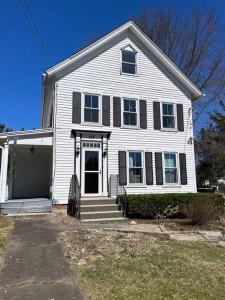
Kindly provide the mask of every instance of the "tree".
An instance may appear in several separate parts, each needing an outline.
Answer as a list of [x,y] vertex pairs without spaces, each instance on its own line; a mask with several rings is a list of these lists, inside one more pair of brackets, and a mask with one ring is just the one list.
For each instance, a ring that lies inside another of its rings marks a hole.
[[7,128],[3,123],[0,123],[0,133],[3,132],[8,132],[13,130],[11,128]]
[[135,20],[137,24],[156,44],[206,95],[206,96],[194,102],[194,122],[197,127],[200,115],[209,107],[211,103],[219,102],[225,91],[225,66],[224,37],[224,26],[220,25],[215,13],[201,8],[193,8],[189,17],[181,16],[175,9],[169,8],[167,9],[157,8],[144,10],[139,14]]
[[220,110],[216,110],[210,115],[212,122],[207,128],[201,130],[197,138],[196,144],[197,166],[197,179],[198,185],[202,185],[207,178],[211,183],[217,183],[217,179],[221,177],[225,177],[225,102],[220,102],[219,106]]

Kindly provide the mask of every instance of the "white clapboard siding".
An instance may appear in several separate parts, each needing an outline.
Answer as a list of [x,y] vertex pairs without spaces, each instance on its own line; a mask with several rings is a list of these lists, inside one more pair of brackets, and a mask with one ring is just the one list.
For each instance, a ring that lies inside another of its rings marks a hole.
[[[101,130],[106,129],[112,132],[109,142],[108,153],[109,157],[108,174],[118,174],[118,150],[128,150],[126,149],[149,151],[153,152],[153,165],[154,185],[146,187],[132,188],[127,188],[128,193],[154,193],[177,192],[195,192],[196,188],[195,167],[193,149],[193,145],[187,143],[188,139],[193,135],[191,125],[192,121],[188,111],[191,106],[191,102],[175,84],[165,75],[158,68],[142,51],[140,46],[133,43],[129,37],[127,37],[104,52],[67,75],[56,83],[57,97],[56,101],[57,105],[57,112],[55,126],[55,172],[54,179],[53,198],[59,203],[67,203],[71,176],[74,172],[74,138],[71,137],[71,129],[88,129],[90,127],[84,125],[72,124],[72,94],[74,91],[98,93],[111,96],[111,127],[91,126],[92,131],[94,129]],[[169,187],[156,186],[155,181],[154,152],[165,151],[165,150],[186,153],[187,165],[187,172],[188,184],[180,187]],[[147,100],[147,120],[148,126],[147,130],[133,129],[125,129],[113,127],[113,105],[112,96],[127,96]],[[153,129],[153,101],[158,101],[161,100],[167,100],[176,103],[182,103],[184,107],[184,132],[170,132],[158,131]],[[120,64],[121,56],[120,49],[128,44],[131,44],[138,52],[138,76],[120,75]]]

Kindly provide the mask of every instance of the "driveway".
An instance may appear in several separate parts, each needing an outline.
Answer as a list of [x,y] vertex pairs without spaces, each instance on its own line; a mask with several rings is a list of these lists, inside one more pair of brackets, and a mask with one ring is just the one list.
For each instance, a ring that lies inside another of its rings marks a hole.
[[75,275],[74,271],[70,265],[66,260],[64,256],[64,251],[62,246],[58,240],[58,234],[60,231],[60,227],[50,222],[48,216],[34,216],[30,217],[16,217],[14,227],[7,245],[5,263],[3,268],[0,273],[0,300],[65,300],[77,300],[84,299],[80,292],[79,288],[75,283]]

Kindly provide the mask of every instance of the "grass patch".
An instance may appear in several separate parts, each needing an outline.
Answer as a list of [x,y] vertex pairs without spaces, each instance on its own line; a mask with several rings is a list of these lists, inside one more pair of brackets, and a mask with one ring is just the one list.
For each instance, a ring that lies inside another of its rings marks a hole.
[[[167,299],[205,299],[224,299],[225,291],[225,249],[218,246],[214,246],[203,243],[189,243],[161,240],[139,234],[127,235],[119,233],[113,233],[110,246],[111,250],[104,256],[103,234],[107,235],[105,243],[109,243],[110,237],[108,234],[99,232],[100,247],[101,259],[89,260],[83,265],[74,267],[77,270],[79,283],[82,290],[88,299],[97,300],[105,299],[110,300],[140,299],[144,300]],[[66,233],[75,240],[76,246],[76,250],[73,254],[73,247],[70,240],[70,257],[76,256],[81,249],[85,258],[89,250],[82,248],[78,249],[77,244],[76,236],[71,233]],[[91,250],[96,243],[96,232],[94,233],[93,246],[91,243],[92,237],[90,232],[82,232],[83,247],[84,247],[87,240]],[[75,258],[73,263],[78,264]]]

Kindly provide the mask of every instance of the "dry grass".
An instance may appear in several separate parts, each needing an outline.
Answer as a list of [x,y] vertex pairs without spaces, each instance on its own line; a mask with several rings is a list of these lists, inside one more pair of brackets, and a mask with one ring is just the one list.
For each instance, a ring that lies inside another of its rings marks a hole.
[[66,248],[66,255],[75,266],[81,288],[88,299],[99,300],[126,299],[140,299],[144,300],[165,299],[198,299],[202,300],[215,299],[224,299],[225,291],[225,252],[224,248],[217,246],[212,246],[202,243],[184,243],[172,241],[161,240],[141,234],[123,234],[115,232],[106,232],[99,230],[90,231],[86,230],[70,232],[63,233],[60,237]]
[[2,266],[4,253],[6,243],[7,239],[7,237],[9,233],[13,227],[13,220],[10,218],[0,217],[0,267]]

